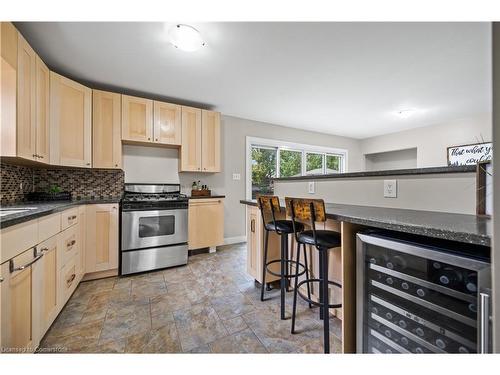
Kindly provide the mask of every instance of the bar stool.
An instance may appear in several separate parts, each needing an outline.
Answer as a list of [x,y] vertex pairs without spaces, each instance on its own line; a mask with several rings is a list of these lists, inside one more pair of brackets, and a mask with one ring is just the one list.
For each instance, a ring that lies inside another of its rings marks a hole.
[[[319,253],[319,278],[307,278],[298,283],[298,273],[296,272],[295,279],[293,305],[291,334],[295,333],[297,294],[301,296],[306,301],[320,307],[320,317],[323,321],[324,341],[324,353],[330,353],[329,336],[329,308],[340,308],[343,304],[329,304],[329,284],[342,289],[342,285],[328,279],[328,254],[330,249],[341,246],[341,237],[340,233],[329,230],[316,230],[315,222],[326,222],[326,215],[324,201],[320,199],[305,199],[285,197],[286,209],[293,222],[297,220],[305,221],[310,220],[311,230],[307,230],[293,231],[297,242],[297,252],[301,244],[305,249],[306,245],[312,245]],[[301,293],[299,289],[304,283],[308,286],[313,283],[319,283],[319,301],[314,301]]]
[[[280,277],[280,295],[281,301],[280,316],[282,320],[285,320],[285,293],[288,288],[288,280],[294,277],[306,274],[306,278],[309,278],[307,256],[304,249],[304,264],[295,261],[288,258],[288,235],[295,232],[299,233],[304,229],[304,225],[300,223],[295,223],[291,220],[276,220],[276,213],[281,213],[281,209],[278,196],[273,196],[261,195],[257,197],[259,209],[260,209],[265,230],[264,255],[264,261],[262,273],[261,301],[264,301],[264,289],[266,285],[266,273],[268,272],[273,275]],[[274,231],[280,236],[281,240],[280,259],[274,260],[268,262],[268,254],[269,232]],[[269,269],[270,265],[280,262],[280,272],[276,273]],[[296,270],[295,274],[291,274],[290,267],[295,264]],[[271,222],[265,216],[271,213]],[[310,298],[310,290],[308,285],[308,295]],[[300,259],[299,254],[296,259]]]

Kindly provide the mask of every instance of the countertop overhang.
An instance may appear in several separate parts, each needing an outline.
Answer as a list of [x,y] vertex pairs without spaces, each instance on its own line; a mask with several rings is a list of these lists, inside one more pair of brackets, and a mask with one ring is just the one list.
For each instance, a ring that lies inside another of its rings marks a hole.
[[[417,210],[402,209],[378,207],[329,203],[325,203],[327,217],[334,220],[401,232],[448,240],[485,246],[491,246],[492,223],[490,219],[473,215]],[[257,206],[256,200],[240,200],[242,204]]]

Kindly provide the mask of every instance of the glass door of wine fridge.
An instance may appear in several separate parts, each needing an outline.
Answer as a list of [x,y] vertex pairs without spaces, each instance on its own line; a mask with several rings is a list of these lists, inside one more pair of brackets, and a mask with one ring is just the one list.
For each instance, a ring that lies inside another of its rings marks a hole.
[[480,246],[459,244],[452,242],[391,233],[371,231],[357,234],[357,353],[491,353],[490,294],[491,281],[489,255],[489,249]]

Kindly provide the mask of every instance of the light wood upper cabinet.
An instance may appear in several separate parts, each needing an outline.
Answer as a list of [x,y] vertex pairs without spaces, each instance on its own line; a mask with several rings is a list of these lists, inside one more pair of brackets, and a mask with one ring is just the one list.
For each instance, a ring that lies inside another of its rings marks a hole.
[[220,155],[220,140],[221,136],[220,127],[220,113],[206,110],[202,110],[202,144],[201,148],[202,152],[202,172],[220,172],[221,168]]
[[50,90],[50,74],[49,70],[42,60],[36,55],[36,106],[35,118],[36,126],[36,159],[42,162],[49,163],[50,128],[49,117],[50,108],[49,104]]
[[223,199],[211,198],[201,199],[194,199],[189,201],[188,222],[188,245],[189,249],[195,249],[209,247],[214,247],[223,244],[224,238],[224,206]]
[[17,116],[17,75],[18,33],[14,26],[9,22],[0,22],[0,37],[1,41],[0,48],[0,128],[1,135],[0,138],[0,148],[1,156],[9,156],[13,157],[17,156],[16,138]]
[[33,270],[32,274],[33,280],[33,298],[34,310],[33,314],[34,326],[38,328],[37,336],[41,338],[52,324],[65,301],[60,300],[58,290],[59,278],[60,274],[58,264],[60,260],[58,258],[60,245],[59,240],[59,236],[56,235],[38,245],[37,248],[38,253],[43,254],[42,258],[33,265]]
[[220,113],[188,107],[182,107],[182,137],[180,167],[180,171],[217,172],[221,172],[220,151],[221,134],[220,125]]
[[86,217],[86,238],[85,271],[88,273],[116,269],[118,266],[118,204],[97,204],[87,206]]
[[95,90],[93,90],[93,121],[92,125],[93,141],[93,155],[92,160],[94,168],[122,168],[121,125],[121,94]]
[[202,141],[202,113],[201,109],[182,106],[182,139],[180,165],[180,171],[201,171],[202,165],[201,157],[202,157],[201,149]]
[[182,127],[181,120],[181,106],[179,105],[156,101],[154,101],[154,128],[153,132],[154,138],[154,142],[157,143],[169,145],[181,145],[181,131]]
[[152,142],[153,124],[153,100],[125,95],[122,95],[122,140],[136,142]]
[[50,158],[51,164],[80,167],[91,167],[91,149],[92,135],[91,131],[92,91],[91,89],[56,73],[50,71]]
[[36,53],[22,36],[20,33],[18,36],[18,59],[17,92],[17,156],[28,159],[36,160],[36,65]]

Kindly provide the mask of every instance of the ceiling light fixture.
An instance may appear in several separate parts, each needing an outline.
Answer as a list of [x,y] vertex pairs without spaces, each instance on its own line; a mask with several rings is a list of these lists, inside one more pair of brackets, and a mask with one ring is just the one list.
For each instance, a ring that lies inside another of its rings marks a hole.
[[180,49],[180,50],[192,52],[197,50],[206,45],[206,42],[202,39],[201,35],[198,30],[197,30],[191,26],[182,24],[178,24],[170,29],[169,34],[170,43],[176,48]]
[[405,119],[410,117],[416,113],[416,110],[414,109],[404,109],[397,111],[397,113],[398,117],[403,118]]

